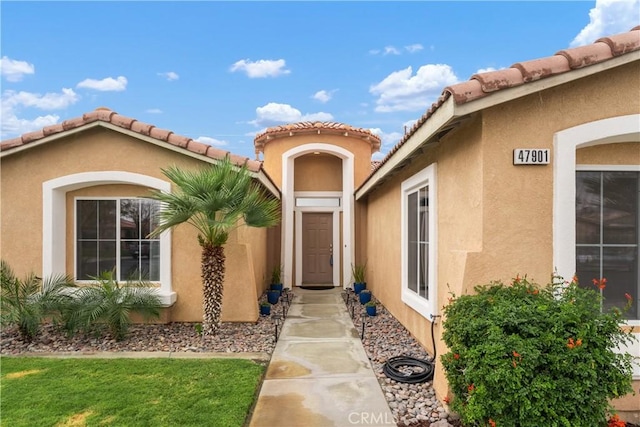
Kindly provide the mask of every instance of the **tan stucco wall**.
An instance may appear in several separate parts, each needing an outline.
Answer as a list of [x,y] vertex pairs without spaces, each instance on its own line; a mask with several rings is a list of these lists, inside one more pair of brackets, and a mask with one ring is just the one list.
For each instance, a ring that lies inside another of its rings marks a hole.
[[295,164],[294,173],[294,191],[342,191],[343,180],[342,165],[342,159],[329,154],[320,153],[318,154],[310,154],[299,157],[294,160]]
[[263,167],[278,187],[282,188],[282,155],[289,150],[306,144],[319,143],[334,145],[345,149],[354,154],[355,160],[354,169],[355,189],[359,186],[369,174],[371,169],[371,145],[366,141],[355,137],[325,134],[315,135],[303,134],[290,137],[277,138],[270,141],[264,146],[264,158]]
[[[429,351],[433,353],[430,322],[401,301],[401,183],[437,160],[438,216],[438,282],[439,286],[437,308],[445,305],[449,296],[446,285],[450,286],[452,292],[460,294],[467,277],[465,273],[467,256],[482,250],[482,167],[481,134],[478,119],[459,131],[457,139],[445,137],[439,145],[431,147],[426,154],[415,159],[396,176],[368,196],[367,236],[368,286],[372,292],[385,306]],[[445,347],[441,341],[441,323],[437,322],[434,329],[438,355],[444,353]],[[436,375],[436,381],[444,382],[444,375]]]
[[[495,280],[508,281],[519,273],[543,284],[547,283],[553,270],[552,243],[553,166],[513,166],[512,161],[514,148],[549,148],[553,154],[553,133],[581,124],[605,118],[639,113],[640,107],[639,65],[635,64],[586,78],[487,109],[479,113],[411,162],[396,176],[368,195],[367,241],[368,281],[372,291],[424,346],[432,352],[430,322],[401,302],[400,215],[401,183],[431,163],[437,162],[438,210],[438,309],[446,304],[450,289],[456,295],[473,290],[473,286]],[[637,145],[629,143],[583,149],[578,154],[578,163],[638,163]],[[448,387],[439,363],[434,383],[439,399],[446,395]],[[437,343],[441,335],[440,324],[436,324],[435,337]],[[446,351],[443,343],[438,343],[438,355]]]
[[[94,128],[75,134],[2,158],[1,170],[0,233],[1,255],[18,274],[42,271],[42,226],[43,222],[42,203],[42,183],[48,180],[82,172],[107,171],[124,171],[137,173],[166,180],[160,169],[173,165],[183,168],[207,167],[202,161],[121,133],[102,128]],[[262,230],[257,232],[246,230],[239,241],[230,242],[227,249],[227,273],[224,300],[238,302],[223,308],[223,320],[255,321],[258,317],[257,298],[258,278],[266,274],[266,232]],[[172,233],[172,288],[178,295],[176,303],[172,306],[169,321],[202,321],[202,295],[200,273],[200,250],[195,231],[189,225],[180,225]],[[145,189],[134,186],[100,186],[81,189],[67,195],[67,239],[73,236],[72,216],[69,207],[75,195],[110,196],[144,195]],[[73,274],[73,248],[67,244],[66,249],[67,273]],[[244,268],[233,268],[241,264]]]

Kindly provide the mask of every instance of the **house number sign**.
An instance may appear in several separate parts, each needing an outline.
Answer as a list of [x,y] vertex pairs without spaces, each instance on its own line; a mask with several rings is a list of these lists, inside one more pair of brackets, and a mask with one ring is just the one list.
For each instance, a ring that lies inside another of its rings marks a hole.
[[550,164],[550,149],[528,149],[520,148],[518,149],[514,149],[513,154],[513,165],[533,165]]

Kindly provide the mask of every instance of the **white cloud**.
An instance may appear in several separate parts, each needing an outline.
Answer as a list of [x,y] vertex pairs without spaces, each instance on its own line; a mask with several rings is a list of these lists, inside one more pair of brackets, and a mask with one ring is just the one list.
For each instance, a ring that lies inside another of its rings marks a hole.
[[476,71],[476,74],[484,73],[489,72],[496,71],[497,69],[493,67],[488,67],[486,68],[481,68]]
[[166,72],[158,73],[158,75],[164,78],[169,81],[179,80],[179,75],[176,73],[172,71],[168,71],[170,72]]
[[230,68],[230,72],[241,71],[246,73],[249,78],[277,77],[277,76],[290,73],[290,70],[285,69],[286,63],[284,59],[274,60],[260,60],[253,62],[252,61],[243,59],[233,64]]
[[396,55],[400,55],[400,51],[396,48],[393,46],[387,46],[384,48],[383,55],[387,55],[391,54]]
[[417,121],[417,119],[413,119],[408,121],[407,121],[403,123],[403,129],[406,129],[407,133],[410,130]]
[[320,112],[302,115],[301,111],[287,104],[273,103],[273,102],[265,105],[265,106],[256,108],[256,119],[250,122],[252,124],[259,127],[267,127],[287,123],[305,121],[329,121],[333,120],[333,116],[330,113]]
[[326,122],[331,121],[335,118],[329,113],[323,112],[318,112],[316,113],[306,114],[301,117],[300,121],[321,121]]
[[1,127],[2,138],[13,137],[37,130],[47,126],[53,125],[59,122],[60,117],[54,114],[52,115],[38,116],[34,119],[20,119],[14,114],[8,114],[3,110],[2,115],[3,117]]
[[0,60],[0,73],[7,81],[12,82],[16,82],[21,81],[26,74],[34,74],[35,70],[34,65],[29,63],[25,61],[15,60],[11,59],[4,55]]
[[79,100],[79,96],[71,89],[67,88],[63,88],[61,93],[47,93],[43,95],[35,93],[20,91],[21,92],[9,91],[5,91],[2,96],[2,106],[8,105],[12,108],[21,107],[31,107],[46,110],[52,110],[63,109],[73,104]]
[[325,91],[327,90],[321,90],[317,92],[311,97],[316,100],[317,100],[322,103],[325,103],[332,99],[333,95],[337,90]]
[[596,0],[595,7],[589,11],[590,22],[579,33],[570,44],[571,47],[581,46],[592,43],[596,40],[601,37],[629,31],[632,28],[640,23],[640,0]]
[[382,148],[390,148],[396,145],[402,137],[404,133],[398,132],[385,132],[379,128],[370,128],[369,130],[375,135],[379,137],[382,145],[381,150],[382,152]]
[[128,82],[126,77],[120,76],[115,79],[111,77],[108,77],[101,80],[90,79],[86,79],[76,85],[80,88],[92,89],[100,91],[124,91],[126,88]]
[[459,81],[450,66],[445,64],[429,64],[420,67],[414,76],[410,67],[391,73],[380,82],[371,86],[369,92],[377,97],[375,111],[380,112],[407,111],[425,110],[440,94],[443,88]]
[[219,147],[228,145],[228,142],[223,140],[219,140],[214,138],[204,136],[200,136],[194,140],[208,145],[215,146]]
[[145,110],[146,113],[153,114],[160,114],[164,112],[160,109],[156,108],[153,108]]
[[28,119],[17,117],[22,108],[36,108],[42,110],[56,110],[66,108],[79,100],[79,96],[71,89],[63,88],[61,93],[47,93],[44,95],[22,91],[18,92],[8,90],[3,93],[1,99],[1,111],[2,119],[1,130],[2,138],[10,136],[15,136],[57,123],[60,118],[57,114],[50,114],[38,116],[32,119]]
[[[402,55],[402,50],[391,45],[387,45],[382,49],[373,49],[369,50],[369,55],[376,55],[380,54],[385,55]],[[424,49],[422,45],[418,43],[415,43],[410,45],[404,46],[403,50],[409,53],[414,53]]]
[[380,150],[372,155],[372,160],[382,160],[386,156],[387,152],[399,142],[403,135],[403,133],[399,132],[385,132],[379,128],[369,128],[370,131],[381,139],[381,145]]
[[414,53],[424,49],[424,47],[420,44],[416,44],[418,43],[407,46],[405,46],[405,50],[406,50],[410,53]]

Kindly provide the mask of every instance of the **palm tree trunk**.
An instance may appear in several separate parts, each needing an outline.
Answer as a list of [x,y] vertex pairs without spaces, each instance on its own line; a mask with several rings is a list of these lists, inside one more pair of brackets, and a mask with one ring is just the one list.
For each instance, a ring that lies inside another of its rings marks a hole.
[[205,337],[216,335],[220,327],[223,291],[223,287],[225,272],[225,258],[223,246],[212,246],[203,246],[201,263],[202,267],[203,293],[203,333]]

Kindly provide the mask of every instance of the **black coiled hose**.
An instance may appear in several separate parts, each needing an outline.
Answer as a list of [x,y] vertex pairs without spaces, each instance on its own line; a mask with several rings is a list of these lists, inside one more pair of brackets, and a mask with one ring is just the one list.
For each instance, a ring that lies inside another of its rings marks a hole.
[[[432,380],[434,375],[436,355],[436,350],[434,334],[434,329],[435,319],[432,318],[431,331],[434,353],[433,361],[424,360],[409,356],[396,356],[387,360],[383,366],[383,371],[386,376],[398,382],[411,384],[420,383]],[[406,370],[400,370],[405,366]],[[408,368],[419,368],[417,369],[406,369]]]

